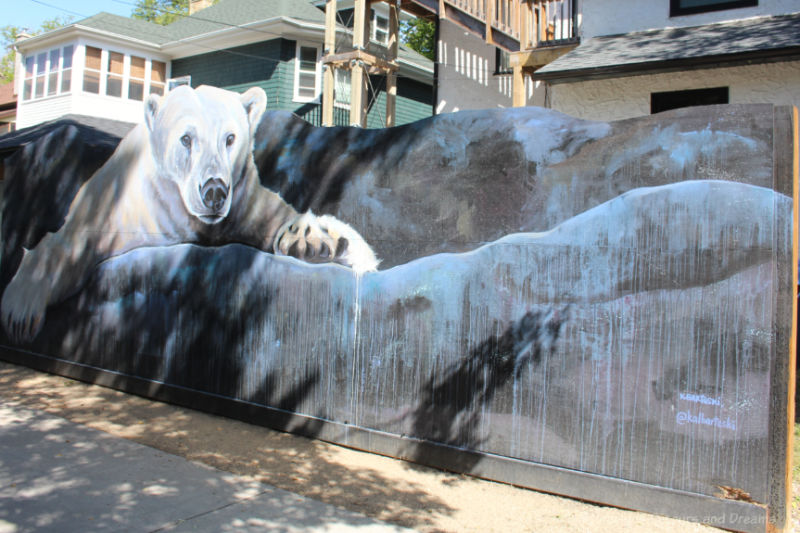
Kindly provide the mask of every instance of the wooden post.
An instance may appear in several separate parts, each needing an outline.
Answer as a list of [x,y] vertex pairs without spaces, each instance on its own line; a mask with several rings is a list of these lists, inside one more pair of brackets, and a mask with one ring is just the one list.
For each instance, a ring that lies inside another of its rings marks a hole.
[[[356,59],[351,66],[351,87],[350,120],[351,125],[365,127],[367,111],[367,71],[362,61]],[[368,0],[355,0],[354,13],[353,46],[356,50],[365,50],[369,26],[370,4]]]
[[[324,64],[323,88],[322,105],[322,126],[333,126],[334,97],[335,75],[335,66],[332,64]],[[326,0],[326,4],[325,13],[326,17],[325,36],[323,58],[335,54],[336,26],[337,0]]]
[[[391,63],[396,61],[398,52],[399,30],[399,12],[397,0],[388,0],[389,10],[389,28],[388,47],[389,55],[388,59]],[[387,74],[386,85],[386,127],[392,127],[396,125],[396,121],[395,117],[396,113],[397,75],[394,70],[390,70]]]
[[532,17],[533,13],[531,7],[531,2],[528,0],[521,0],[519,6],[519,14],[518,18],[519,24],[520,52],[521,51],[531,48],[531,35]]
[[512,107],[523,107],[526,105],[525,82],[525,76],[523,68],[519,61],[515,61],[513,66],[512,85]]
[[495,19],[496,9],[496,0],[487,0],[486,6],[485,21],[485,42],[488,44],[494,44],[493,33],[493,27],[492,25]]

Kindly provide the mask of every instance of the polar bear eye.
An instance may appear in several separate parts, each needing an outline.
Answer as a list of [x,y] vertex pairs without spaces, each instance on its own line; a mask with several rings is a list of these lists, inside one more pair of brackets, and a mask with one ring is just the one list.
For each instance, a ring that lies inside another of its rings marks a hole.
[[191,148],[191,137],[187,134],[185,134],[180,138],[181,144],[187,148]]
[[229,134],[226,139],[226,146],[229,147],[234,143],[235,139],[235,135],[233,134]]

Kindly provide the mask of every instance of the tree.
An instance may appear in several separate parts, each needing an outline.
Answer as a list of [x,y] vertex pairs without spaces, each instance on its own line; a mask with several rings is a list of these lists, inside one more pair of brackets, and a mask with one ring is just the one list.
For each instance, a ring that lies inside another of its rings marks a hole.
[[415,18],[401,23],[400,34],[401,40],[404,44],[431,60],[434,60],[435,42],[435,22],[421,18]]
[[[181,18],[189,15],[189,0],[137,0],[135,8],[131,15],[132,18],[153,22],[162,25],[167,25]],[[215,4],[220,0],[212,0],[211,5]]]
[[24,34],[31,36],[37,35],[63,26],[71,22],[71,17],[57,17],[43,21],[39,28],[34,30],[8,25],[0,28],[0,40],[5,51],[5,55],[0,60],[0,84],[14,82],[15,70],[16,51],[13,46],[19,37]]
[[132,18],[148,21],[163,25],[167,25],[183,16],[187,16],[189,12],[189,0],[137,0],[136,6],[131,15]]

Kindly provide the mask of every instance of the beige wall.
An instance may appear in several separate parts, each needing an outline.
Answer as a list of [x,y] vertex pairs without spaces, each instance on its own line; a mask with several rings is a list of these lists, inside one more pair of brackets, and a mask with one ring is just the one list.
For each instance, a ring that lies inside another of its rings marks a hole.
[[657,92],[685,90],[726,86],[730,88],[730,103],[767,103],[800,106],[800,61],[765,64],[624,77],[602,80],[557,84],[551,85],[550,94],[551,108],[581,118],[608,121],[650,114],[650,93]]

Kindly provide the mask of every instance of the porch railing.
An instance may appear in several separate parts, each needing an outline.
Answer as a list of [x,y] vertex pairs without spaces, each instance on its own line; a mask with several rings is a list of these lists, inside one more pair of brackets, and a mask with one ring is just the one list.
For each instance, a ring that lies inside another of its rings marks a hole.
[[558,45],[578,40],[578,19],[577,0],[444,0],[445,3],[479,21],[485,21],[493,29],[501,32],[518,41],[522,39],[527,42],[520,42],[520,49],[524,50],[544,46]]
[[[293,112],[314,126],[322,126],[322,105],[319,103],[308,103]],[[349,109],[334,106],[333,115],[333,126],[350,126],[350,113]]]

